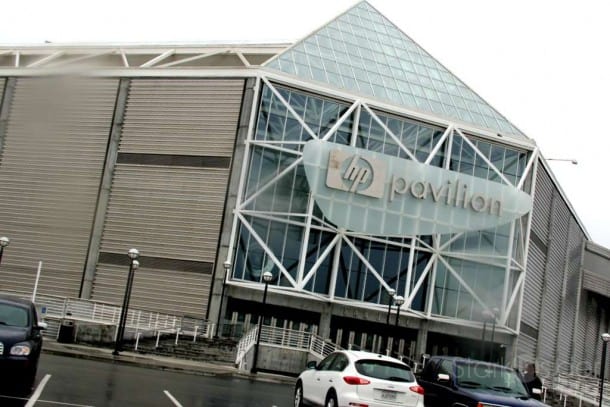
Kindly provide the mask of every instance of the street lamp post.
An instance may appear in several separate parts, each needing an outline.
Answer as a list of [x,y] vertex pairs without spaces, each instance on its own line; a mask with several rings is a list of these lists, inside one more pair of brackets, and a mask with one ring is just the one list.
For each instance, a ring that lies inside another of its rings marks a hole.
[[251,373],[257,373],[257,367],[260,339],[262,328],[263,320],[265,316],[265,309],[268,287],[269,282],[273,281],[273,274],[269,271],[265,271],[262,276],[264,283],[264,291],[261,310],[261,314],[258,321],[258,326],[252,365]]
[[493,321],[492,336],[492,343],[491,345],[493,349],[493,339],[495,328],[495,317],[494,312],[487,309],[482,311],[483,320],[482,343],[481,356],[481,360],[487,361],[486,343],[486,339],[485,335],[486,335],[487,324],[489,321]]
[[603,407],[603,396],[604,378],[606,361],[607,345],[610,340],[610,333],[604,333],[600,336],[603,342],[602,347],[602,351],[600,371],[600,386],[599,403],[599,407]]
[[216,338],[220,335],[218,333],[221,327],[220,324],[223,303],[226,283],[227,278],[229,271],[231,268],[231,262],[227,260],[223,263],[223,267],[225,272],[222,284],[221,294],[217,320],[215,333],[214,337]]
[[544,160],[549,161],[560,161],[569,162],[574,165],[578,165],[578,161],[576,159],[566,158],[547,158]]
[[8,237],[2,236],[4,237],[0,237],[0,263],[1,263],[3,251],[4,251],[4,248],[8,246],[10,242],[10,240]]
[[486,328],[487,320],[488,319],[484,318],[483,323],[482,337],[481,354],[481,360],[485,360],[485,350],[486,344],[485,342],[486,340],[485,336],[486,332]]
[[490,362],[494,362],[495,351],[494,336],[496,332],[496,318],[498,314],[501,311],[497,308],[492,309],[492,314],[491,316],[492,320],[491,331],[491,348],[489,351],[490,355],[489,356],[489,360]]
[[397,308],[397,312],[395,324],[395,341],[396,345],[394,347],[396,350],[396,354],[398,351],[397,347],[399,342],[398,340],[399,336],[398,329],[400,310],[401,306],[403,305],[405,301],[403,296],[397,295],[398,296],[394,296],[394,303],[396,304]]
[[139,250],[133,248],[128,251],[128,256],[130,259],[130,265],[125,292],[123,300],[123,305],[121,311],[118,330],[114,348],[113,355],[118,356],[120,351],[122,350],[122,344],[126,321],[133,280],[134,272],[139,268],[139,261],[137,260],[139,256]]
[[388,302],[388,306],[386,322],[386,341],[385,345],[386,349],[386,356],[390,351],[388,345],[389,345],[390,325],[390,320],[391,308],[396,291],[394,289],[390,289],[387,291],[389,297]]

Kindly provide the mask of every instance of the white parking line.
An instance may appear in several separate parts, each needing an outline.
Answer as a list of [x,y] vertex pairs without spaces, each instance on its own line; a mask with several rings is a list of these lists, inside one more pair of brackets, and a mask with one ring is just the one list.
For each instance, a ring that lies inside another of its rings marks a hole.
[[176,407],[182,407],[182,405],[168,392],[170,391],[164,390],[164,392],[169,399],[173,402]]
[[34,405],[40,396],[47,382],[50,380],[51,376],[50,374],[46,374],[39,384],[36,389],[32,396],[28,401],[25,407],[30,407],[34,406]]

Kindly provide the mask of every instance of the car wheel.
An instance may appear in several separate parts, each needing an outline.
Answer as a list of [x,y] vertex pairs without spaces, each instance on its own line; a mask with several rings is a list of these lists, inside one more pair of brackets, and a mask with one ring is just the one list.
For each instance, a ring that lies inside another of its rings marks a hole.
[[327,395],[325,403],[325,407],[338,407],[337,397],[333,391],[332,391],[327,394]]
[[302,407],[304,406],[303,397],[303,390],[302,385],[300,382],[296,384],[294,394],[294,407]]

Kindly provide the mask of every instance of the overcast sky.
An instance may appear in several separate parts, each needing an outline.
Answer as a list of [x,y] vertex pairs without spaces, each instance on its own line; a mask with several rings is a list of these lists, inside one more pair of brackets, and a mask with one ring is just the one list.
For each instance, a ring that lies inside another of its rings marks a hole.
[[[578,165],[555,161],[550,162],[553,172],[585,227],[596,242],[610,248],[610,212],[606,207],[610,193],[603,182],[607,173],[610,130],[606,119],[610,116],[610,2],[606,0],[418,0],[370,0],[369,2],[537,143],[546,158],[578,159]],[[52,42],[152,43],[225,41],[295,41],[307,35],[357,2],[353,0],[251,0],[197,1],[177,0],[162,2],[123,0],[107,0],[99,2],[76,0],[3,1],[0,29],[0,45]]]

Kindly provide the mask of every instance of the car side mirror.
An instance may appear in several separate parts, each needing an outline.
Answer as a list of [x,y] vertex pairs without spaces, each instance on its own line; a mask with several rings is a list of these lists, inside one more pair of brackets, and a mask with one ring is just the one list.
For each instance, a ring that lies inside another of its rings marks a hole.
[[443,382],[448,383],[450,380],[450,374],[440,373],[437,375],[437,379],[439,382]]
[[36,328],[40,329],[41,330],[46,330],[48,328],[48,324],[46,322],[40,321],[37,324]]
[[532,390],[532,394],[537,395],[541,395],[542,393],[542,389],[538,388],[533,388]]
[[307,369],[316,369],[317,365],[317,362],[315,361],[308,361],[306,365]]

